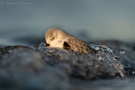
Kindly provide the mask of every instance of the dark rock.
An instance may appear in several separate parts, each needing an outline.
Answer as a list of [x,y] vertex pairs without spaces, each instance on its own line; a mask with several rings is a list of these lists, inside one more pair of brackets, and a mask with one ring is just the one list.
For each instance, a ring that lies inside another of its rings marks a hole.
[[[113,84],[115,85],[115,81],[116,78],[121,78],[134,76],[135,68],[134,70],[135,62],[133,61],[135,58],[135,53],[132,48],[132,45],[125,44],[120,42],[116,42],[120,44],[118,44],[111,42],[111,44],[106,42],[101,42],[106,44],[105,45],[91,44],[90,46],[94,49],[95,49],[97,53],[95,54],[85,54],[79,53],[57,48],[46,48],[45,43],[41,43],[36,47],[16,46],[12,46],[0,47],[0,90],[7,89],[32,90],[80,90],[87,90],[91,89],[94,90],[98,90],[97,86],[101,86],[108,87],[106,86],[109,82],[110,86]],[[105,81],[102,79],[112,79],[115,78],[114,81]],[[99,79],[101,79],[104,81],[99,81]],[[125,86],[125,83],[121,84]],[[122,82],[120,81],[116,81],[117,82]],[[121,53],[125,52],[125,54]],[[122,49],[121,51],[119,50]],[[94,83],[93,81],[94,78]]]
[[29,90],[57,90],[55,89],[62,90],[66,90],[70,88],[70,86],[68,82],[68,78],[66,74],[61,70],[50,66],[45,63],[42,59],[42,54],[39,53],[41,52],[32,51],[34,50],[22,49],[18,49],[7,55],[5,56],[1,62],[0,69],[0,89],[8,89]]
[[106,45],[110,47],[114,50],[115,54],[117,55],[120,53],[121,49],[124,50],[125,53],[120,55],[119,55],[119,59],[121,63],[121,65],[122,63],[125,69],[125,72],[128,72],[125,74],[129,76],[133,76],[134,75],[135,77],[134,71],[135,73],[135,51],[133,50],[134,44],[132,43],[128,43],[117,41],[106,41],[102,42],[99,42]]
[[[104,48],[100,47],[99,48],[104,50],[99,50],[101,51],[96,54],[97,55],[93,54],[85,54],[73,52],[61,49],[51,48],[45,48],[45,44],[41,43],[37,49],[38,50],[41,52],[43,52],[45,54],[44,57],[44,61],[48,63],[48,64],[52,66],[56,66],[62,63],[63,64],[68,64],[70,67],[68,71],[72,71],[70,72],[70,76],[79,77],[86,79],[96,78],[103,77],[101,78],[113,77],[118,75],[123,77],[124,75],[123,71],[123,67],[116,59],[113,53],[113,52],[106,51],[102,51],[105,50]],[[44,47],[44,51],[43,49]]]

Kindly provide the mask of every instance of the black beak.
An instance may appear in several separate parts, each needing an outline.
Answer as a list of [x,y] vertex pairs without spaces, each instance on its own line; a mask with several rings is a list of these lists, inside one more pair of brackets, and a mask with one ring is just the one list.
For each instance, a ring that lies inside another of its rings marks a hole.
[[50,46],[50,44],[46,43],[46,47]]

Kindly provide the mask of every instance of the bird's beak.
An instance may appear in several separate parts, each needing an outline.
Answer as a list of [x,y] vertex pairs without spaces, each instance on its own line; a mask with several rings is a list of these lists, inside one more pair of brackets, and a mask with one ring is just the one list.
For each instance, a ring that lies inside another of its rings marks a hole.
[[46,47],[50,46],[50,44],[46,43]]

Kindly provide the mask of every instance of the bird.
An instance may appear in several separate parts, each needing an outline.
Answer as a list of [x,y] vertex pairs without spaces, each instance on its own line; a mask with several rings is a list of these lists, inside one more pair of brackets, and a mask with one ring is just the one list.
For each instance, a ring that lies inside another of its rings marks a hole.
[[45,34],[46,47],[59,48],[73,51],[74,52],[78,52],[87,54],[91,53],[95,53],[95,51],[84,41],[72,35],[71,35],[62,29],[58,28],[50,28],[50,30],[49,28]]

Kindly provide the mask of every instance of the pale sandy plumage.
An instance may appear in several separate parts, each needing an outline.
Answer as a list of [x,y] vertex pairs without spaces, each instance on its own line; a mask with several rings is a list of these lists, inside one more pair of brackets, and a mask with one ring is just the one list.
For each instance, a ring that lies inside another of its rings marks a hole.
[[94,53],[94,50],[88,46],[88,44],[84,41],[80,39],[69,34],[63,30],[58,28],[51,28],[50,30],[49,28],[45,35],[45,39],[46,41],[47,47],[55,47],[69,50],[83,53]]

